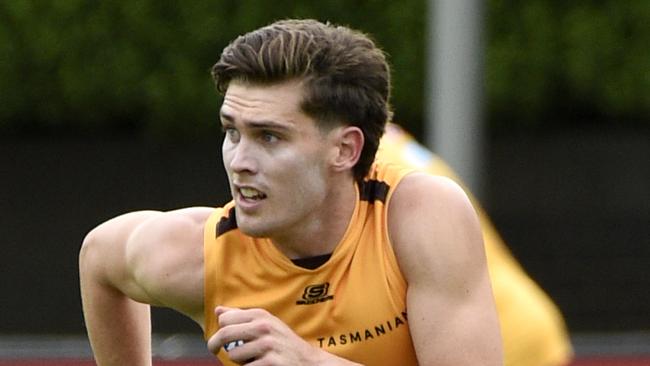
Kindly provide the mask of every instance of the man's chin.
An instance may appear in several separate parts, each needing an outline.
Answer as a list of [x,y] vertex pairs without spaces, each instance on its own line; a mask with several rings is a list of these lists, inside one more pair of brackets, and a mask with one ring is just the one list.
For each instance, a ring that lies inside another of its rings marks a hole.
[[253,215],[247,214],[240,209],[236,208],[236,212],[237,224],[240,231],[246,235],[257,238],[261,238],[270,237],[272,230],[269,226],[269,218],[263,218],[262,215]]
[[240,231],[246,235],[255,238],[264,238],[268,236],[264,231],[258,230],[251,230],[245,229],[240,227]]
[[246,235],[251,237],[260,238],[268,236],[268,231],[258,225],[253,224],[255,223],[248,222],[245,220],[242,222],[238,222],[238,227],[241,232]]

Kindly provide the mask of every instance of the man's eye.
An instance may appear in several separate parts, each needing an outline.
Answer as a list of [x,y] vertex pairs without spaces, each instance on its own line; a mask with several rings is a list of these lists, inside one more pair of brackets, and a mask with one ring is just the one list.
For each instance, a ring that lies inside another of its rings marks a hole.
[[239,138],[239,133],[235,128],[229,127],[225,127],[224,126],[223,131],[228,138],[232,141],[237,141]]
[[270,132],[263,132],[261,136],[263,140],[263,141],[268,142],[270,143],[275,142],[278,140],[278,136]]

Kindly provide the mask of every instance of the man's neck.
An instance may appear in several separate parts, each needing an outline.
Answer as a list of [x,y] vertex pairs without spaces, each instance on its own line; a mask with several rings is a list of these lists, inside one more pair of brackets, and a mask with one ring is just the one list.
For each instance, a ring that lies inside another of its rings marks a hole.
[[276,235],[270,238],[276,247],[286,256],[291,259],[303,258],[332,253],[343,238],[357,204],[357,184],[352,180],[347,180],[341,184],[335,185],[320,207],[316,209],[300,223],[289,230],[285,230],[281,235]]

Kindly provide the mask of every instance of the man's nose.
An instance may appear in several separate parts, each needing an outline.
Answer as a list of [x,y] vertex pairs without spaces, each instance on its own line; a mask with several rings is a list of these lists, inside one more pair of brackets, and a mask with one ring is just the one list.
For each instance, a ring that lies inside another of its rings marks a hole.
[[254,147],[244,139],[242,139],[233,150],[231,159],[229,164],[232,171],[238,173],[257,173],[257,166],[256,159],[254,151]]

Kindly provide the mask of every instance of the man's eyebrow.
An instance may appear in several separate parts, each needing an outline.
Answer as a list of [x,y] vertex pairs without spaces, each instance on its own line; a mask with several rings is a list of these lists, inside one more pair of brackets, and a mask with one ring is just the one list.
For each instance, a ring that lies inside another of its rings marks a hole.
[[250,128],[257,129],[270,129],[287,131],[292,129],[291,126],[283,123],[279,123],[275,121],[269,120],[259,120],[257,121],[244,121],[244,124]]
[[234,122],[234,120],[232,116],[222,111],[220,111],[219,115],[221,120],[223,121],[232,122],[230,123]]
[[[255,129],[264,129],[287,130],[292,130],[292,124],[281,123],[276,121],[270,120],[244,120],[243,124],[247,127]],[[229,113],[220,112],[220,116],[223,121],[230,123],[234,123],[234,117],[228,114]]]

